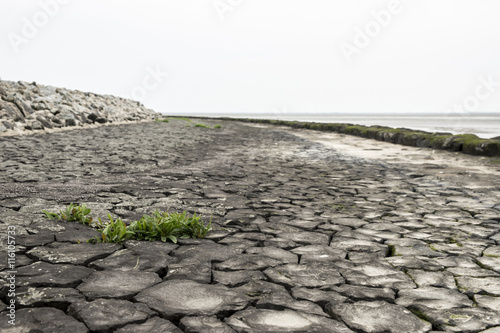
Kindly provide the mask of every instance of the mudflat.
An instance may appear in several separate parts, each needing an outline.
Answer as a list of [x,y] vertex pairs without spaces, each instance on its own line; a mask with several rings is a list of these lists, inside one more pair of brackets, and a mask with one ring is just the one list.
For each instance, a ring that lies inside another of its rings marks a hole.
[[[225,121],[199,120],[209,126],[219,123],[223,128],[194,127],[195,120],[172,119],[169,123],[154,122],[90,128],[54,133],[0,138],[0,231],[2,238],[0,330],[7,333],[37,329],[46,332],[422,332],[439,331],[474,332],[498,332],[500,328],[500,168],[494,159],[390,144],[344,135]],[[86,203],[94,216],[104,218],[109,213],[129,223],[156,209],[201,214],[215,228],[203,239],[180,239],[178,244],[129,240],[121,244],[85,242],[98,234],[93,228],[72,222],[59,222],[45,219],[41,210],[58,211],[70,203]],[[17,249],[13,268],[8,266],[7,231],[14,229]],[[8,323],[10,282],[15,275],[15,327]]]

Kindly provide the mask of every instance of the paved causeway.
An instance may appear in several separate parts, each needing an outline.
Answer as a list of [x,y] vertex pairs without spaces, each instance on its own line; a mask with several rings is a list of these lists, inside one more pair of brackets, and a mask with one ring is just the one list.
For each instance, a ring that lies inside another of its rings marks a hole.
[[[220,122],[222,129],[193,128],[186,120],[172,120],[168,123],[146,123],[85,129],[41,135],[0,138],[0,232],[2,236],[0,332],[14,332],[198,332],[377,332],[412,333],[436,331],[500,333],[500,177],[497,169],[483,174],[434,163],[386,163],[383,159],[362,158],[295,134],[289,129],[255,127],[233,122]],[[205,239],[185,239],[175,243],[128,241],[123,244],[92,244],[84,242],[98,234],[94,229],[72,222],[63,223],[44,219],[41,210],[58,211],[71,202],[88,204],[93,216],[104,218],[108,212],[130,222],[155,209],[202,214],[207,223],[211,215],[214,229]],[[9,324],[11,275],[7,260],[7,231],[15,228],[15,291],[16,297],[15,326]],[[214,126],[214,120],[201,122]]]

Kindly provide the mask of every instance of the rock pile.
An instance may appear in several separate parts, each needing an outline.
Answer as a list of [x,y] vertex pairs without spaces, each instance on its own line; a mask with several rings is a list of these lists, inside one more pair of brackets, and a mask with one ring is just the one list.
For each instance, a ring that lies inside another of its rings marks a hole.
[[4,81],[0,80],[0,133],[11,131],[40,130],[74,126],[130,121],[137,121],[155,118],[155,111],[146,108],[138,102],[114,96],[97,94],[42,85],[35,83]]

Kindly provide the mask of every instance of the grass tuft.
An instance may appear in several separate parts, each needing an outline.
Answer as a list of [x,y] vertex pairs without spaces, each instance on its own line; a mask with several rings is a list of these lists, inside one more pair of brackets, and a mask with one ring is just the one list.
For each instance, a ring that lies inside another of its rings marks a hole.
[[72,203],[67,206],[65,210],[60,210],[59,215],[58,213],[50,212],[43,210],[41,211],[45,214],[45,218],[56,220],[61,220],[70,222],[75,221],[79,222],[85,225],[90,225],[94,219],[90,216],[86,216],[90,214],[91,210],[84,204],[80,206]]
[[[138,221],[134,221],[128,226],[119,218],[115,219],[108,213],[108,221],[103,222],[99,217],[96,224],[101,236],[87,241],[93,243],[103,242],[108,243],[120,243],[128,239],[151,241],[159,241],[166,242],[168,239],[176,244],[178,239],[191,238],[204,238],[211,229],[211,220],[206,227],[203,223],[201,217],[196,215],[190,216],[185,211],[182,213],[175,213],[161,212],[157,210],[150,215],[145,215]],[[89,226],[92,221],[92,217],[86,217],[92,211],[83,204],[80,206],[71,203],[64,212],[60,210],[60,214],[46,211],[43,211],[47,218],[55,220],[76,221]]]
[[171,119],[182,120],[186,121],[190,123],[192,123],[192,120],[190,118],[184,117],[168,117]]
[[193,126],[197,127],[206,128],[210,128],[210,126],[204,124],[198,123],[197,123]]

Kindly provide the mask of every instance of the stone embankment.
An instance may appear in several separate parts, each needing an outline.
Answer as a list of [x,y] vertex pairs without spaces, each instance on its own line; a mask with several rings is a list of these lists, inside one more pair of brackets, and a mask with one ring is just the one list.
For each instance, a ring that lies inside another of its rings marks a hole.
[[454,135],[450,133],[430,133],[423,131],[401,128],[396,129],[382,126],[368,126],[339,123],[320,123],[278,120],[260,119],[236,118],[229,118],[223,117],[220,119],[241,121],[255,123],[260,123],[299,128],[347,134],[398,144],[417,147],[429,148],[463,152],[467,154],[487,156],[500,156],[500,137],[489,139],[482,139],[472,134]]
[[[399,164],[349,155],[314,140],[312,130],[307,140],[285,128],[267,127],[217,120],[223,128],[214,128],[215,120],[200,121],[211,128],[193,126],[194,121],[173,119],[168,122],[154,122],[82,129],[39,135],[5,137],[0,140],[0,240],[3,245],[0,251],[0,332],[174,332],[178,333],[345,332],[414,333],[423,332],[500,332],[500,192],[497,167],[489,166],[489,174],[458,167],[459,153],[449,165],[439,164],[437,158],[421,164]],[[203,239],[180,239],[178,244],[129,240],[121,244],[85,242],[99,235],[94,228],[74,222],[61,222],[43,219],[42,210],[57,211],[71,202],[88,204],[93,216],[105,218],[108,213],[129,223],[154,210],[203,214],[206,223],[212,217],[213,230]],[[7,231],[18,247],[14,259],[7,260]],[[11,292],[16,293],[15,326],[9,324]],[[411,159],[419,148],[407,147],[400,160]],[[434,155],[450,153],[437,150]]]
[[66,127],[77,127],[95,124],[101,124],[144,120],[156,118],[156,113],[138,102],[108,95],[103,95],[42,85],[35,83],[0,81],[0,133],[21,133],[34,130],[48,130]]

